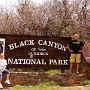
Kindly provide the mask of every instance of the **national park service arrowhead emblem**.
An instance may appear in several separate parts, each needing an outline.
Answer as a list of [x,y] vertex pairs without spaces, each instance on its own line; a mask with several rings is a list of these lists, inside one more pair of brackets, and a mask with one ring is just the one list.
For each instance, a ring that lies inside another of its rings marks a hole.
[[84,48],[82,52],[85,59],[89,64],[90,62],[90,43],[85,43]]

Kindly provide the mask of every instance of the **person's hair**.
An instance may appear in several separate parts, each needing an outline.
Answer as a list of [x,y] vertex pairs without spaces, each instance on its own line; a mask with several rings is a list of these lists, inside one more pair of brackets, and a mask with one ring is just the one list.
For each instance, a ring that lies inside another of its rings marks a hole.
[[79,36],[78,34],[74,34],[74,38],[76,36],[80,37]]
[[2,53],[1,52],[0,57],[3,57],[4,59],[4,54]]

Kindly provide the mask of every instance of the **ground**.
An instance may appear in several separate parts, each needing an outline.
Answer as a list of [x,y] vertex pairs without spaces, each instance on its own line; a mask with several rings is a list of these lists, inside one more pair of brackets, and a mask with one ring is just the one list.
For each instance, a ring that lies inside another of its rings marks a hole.
[[[89,88],[88,89],[86,89],[86,86],[70,86],[70,87],[69,86],[68,87],[67,86],[65,87],[65,86],[62,86],[63,89],[62,90],[90,90]],[[1,90],[21,90],[21,89],[19,89],[19,88],[17,89],[17,88],[9,87],[9,88],[5,88]],[[48,86],[50,88],[50,90],[59,90],[59,87],[57,88],[57,86],[52,86],[52,89]],[[38,89],[33,89],[33,90],[38,90]],[[43,90],[43,89],[40,89],[40,90]],[[28,88],[30,87],[28,86]],[[28,90],[28,89],[25,89]],[[90,86],[90,85],[89,85]],[[23,88],[23,87],[22,87]],[[78,88],[78,89],[77,89]],[[24,90],[24,89],[23,89]],[[31,90],[31,89],[30,89]],[[46,90],[47,90],[47,89]]]

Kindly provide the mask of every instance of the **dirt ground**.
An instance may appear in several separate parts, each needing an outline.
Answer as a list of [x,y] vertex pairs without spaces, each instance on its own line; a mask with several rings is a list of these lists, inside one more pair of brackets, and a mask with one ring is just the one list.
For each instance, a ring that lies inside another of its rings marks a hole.
[[[85,90],[84,87],[85,86],[72,86],[72,88],[75,87],[82,89],[80,90]],[[3,90],[8,90],[12,87],[10,87],[2,89]],[[68,88],[67,86],[66,88]]]
[[74,86],[80,88],[82,90],[84,90],[84,86]]

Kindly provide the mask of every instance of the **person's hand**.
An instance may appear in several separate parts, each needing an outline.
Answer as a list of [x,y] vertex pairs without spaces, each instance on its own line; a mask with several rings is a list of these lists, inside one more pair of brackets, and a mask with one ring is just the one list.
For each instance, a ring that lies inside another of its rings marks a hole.
[[68,50],[71,52],[73,52],[73,50]]
[[79,50],[79,52],[82,52],[82,50]]
[[3,72],[2,68],[0,71]]

